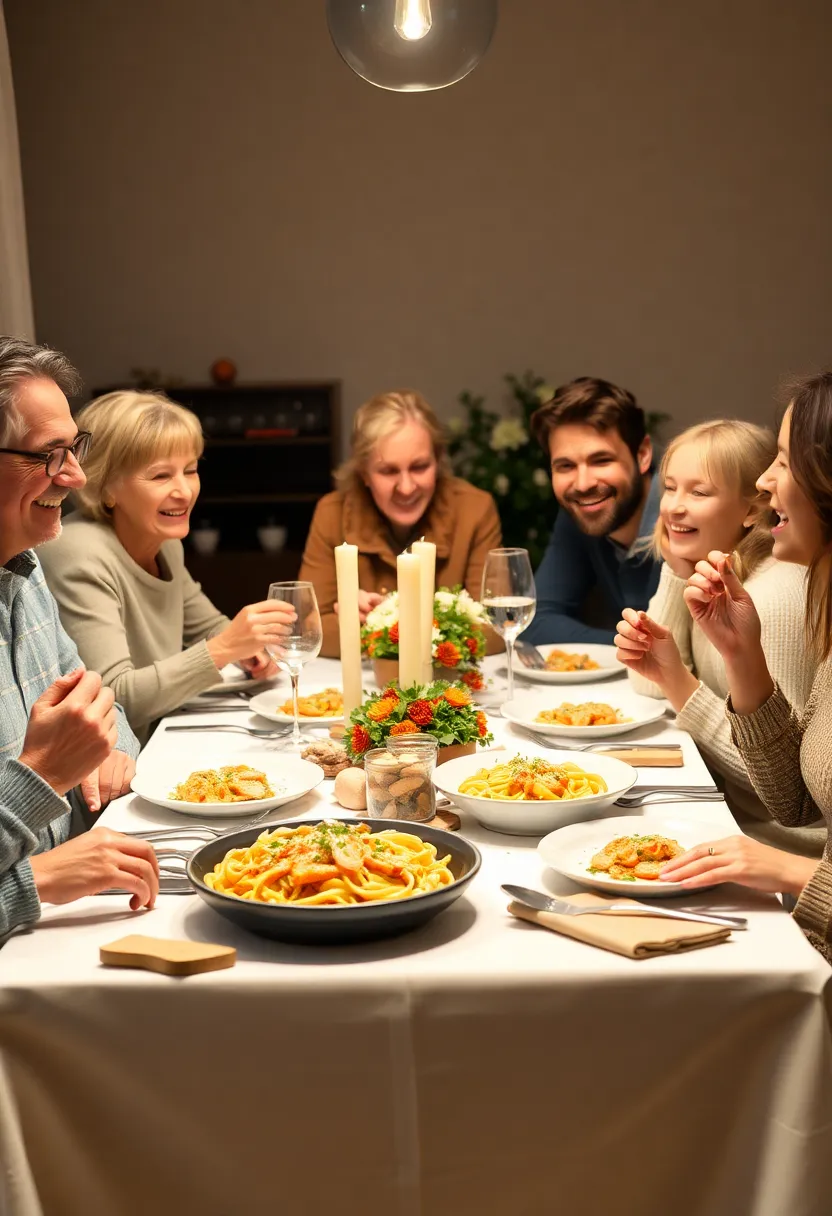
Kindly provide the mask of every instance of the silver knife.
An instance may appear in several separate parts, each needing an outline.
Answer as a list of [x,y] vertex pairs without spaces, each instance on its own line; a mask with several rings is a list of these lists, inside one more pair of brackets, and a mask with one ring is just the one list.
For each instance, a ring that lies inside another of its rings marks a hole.
[[537,911],[573,916],[595,913],[612,912],[635,915],[648,914],[674,919],[710,924],[740,930],[747,929],[747,919],[704,913],[693,913],[651,905],[623,903],[612,903],[589,907],[573,903],[567,900],[554,898],[529,888],[502,883],[502,890],[519,902]]

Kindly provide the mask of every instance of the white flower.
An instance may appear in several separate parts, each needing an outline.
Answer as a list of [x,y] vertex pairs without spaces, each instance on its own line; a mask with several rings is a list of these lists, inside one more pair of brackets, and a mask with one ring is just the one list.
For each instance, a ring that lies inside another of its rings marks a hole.
[[545,469],[538,468],[533,471],[533,480],[534,484],[541,487],[549,485],[549,477]]
[[398,619],[398,592],[392,592],[366,615],[366,626],[373,631],[391,627]]
[[541,404],[546,404],[555,396],[555,389],[551,386],[547,384],[542,384],[536,391],[536,395]]
[[435,593],[435,603],[444,608],[452,608],[455,603],[455,596],[450,591],[440,590]]
[[504,474],[500,473],[494,479],[494,488],[497,493],[502,496],[505,496],[508,492],[510,485],[508,477]]
[[497,451],[508,449],[517,449],[524,445],[528,439],[527,433],[522,425],[516,418],[504,418],[497,422],[492,431],[489,443],[492,450]]

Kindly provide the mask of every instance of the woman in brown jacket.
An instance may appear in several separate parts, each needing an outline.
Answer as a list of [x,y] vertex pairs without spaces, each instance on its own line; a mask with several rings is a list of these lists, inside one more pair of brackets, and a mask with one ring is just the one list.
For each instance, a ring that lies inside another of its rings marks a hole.
[[[486,552],[501,545],[501,526],[492,495],[450,474],[443,428],[428,403],[415,391],[399,391],[376,395],[359,408],[354,418],[350,458],[335,475],[338,488],[317,503],[298,578],[315,584],[323,624],[324,640],[321,655],[332,657],[339,655],[339,632],[335,604],[337,596],[334,547],[346,542],[359,547],[360,619],[396,586],[396,556],[421,536],[436,544],[436,586],[463,585],[477,600],[481,593],[481,581]],[[490,650],[502,650],[501,640],[492,634]]]

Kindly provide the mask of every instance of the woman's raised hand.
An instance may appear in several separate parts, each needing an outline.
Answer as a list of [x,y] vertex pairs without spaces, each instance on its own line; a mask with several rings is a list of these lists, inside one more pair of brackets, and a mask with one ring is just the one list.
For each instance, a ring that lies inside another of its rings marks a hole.
[[268,647],[271,654],[280,650],[280,642],[291,633],[296,614],[292,606],[282,601],[270,599],[243,607],[224,630],[207,641],[207,646],[219,670],[229,663],[251,658]]
[[734,572],[730,555],[719,551],[711,551],[706,559],[698,562],[693,573],[687,581],[684,598],[693,619],[727,662],[734,663],[747,657],[757,658],[762,654],[760,645],[761,631],[760,620],[753,602]]
[[626,608],[616,628],[615,644],[618,650],[618,660],[645,678],[663,687],[669,675],[675,674],[683,665],[676,643],[670,631],[651,619],[645,612]]

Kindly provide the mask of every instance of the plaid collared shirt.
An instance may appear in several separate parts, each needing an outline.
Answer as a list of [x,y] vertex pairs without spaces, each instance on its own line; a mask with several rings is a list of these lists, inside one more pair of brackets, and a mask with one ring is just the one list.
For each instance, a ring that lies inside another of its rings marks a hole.
[[[25,551],[0,568],[0,934],[39,916],[39,904],[27,857],[66,840],[70,823],[70,803],[53,791],[38,775],[19,763],[32,704],[58,678],[82,666],[77,650],[60,623],[57,605],[46,584],[41,567],[33,551]],[[121,710],[118,706],[118,748],[135,757],[140,747]]]

